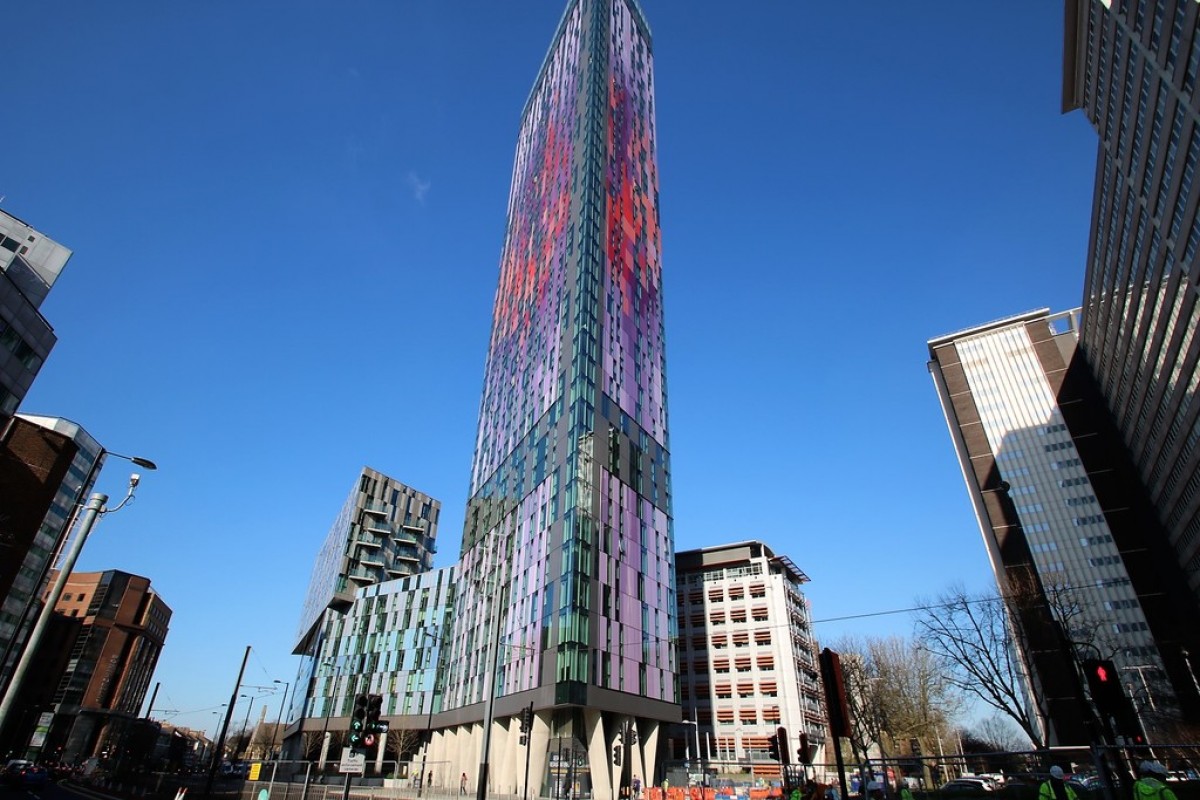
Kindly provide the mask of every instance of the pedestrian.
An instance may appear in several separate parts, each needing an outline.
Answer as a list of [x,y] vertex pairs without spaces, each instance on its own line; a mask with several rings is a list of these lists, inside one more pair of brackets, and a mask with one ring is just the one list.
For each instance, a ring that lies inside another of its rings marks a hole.
[[467,774],[463,772],[460,779],[460,795],[467,795]]
[[668,792],[670,785],[668,779],[664,777],[661,783],[662,800],[667,800],[668,796]]
[[1166,767],[1158,761],[1142,761],[1138,768],[1139,779],[1134,783],[1134,800],[1177,800],[1175,793],[1163,782],[1168,773]]
[[1050,770],[1050,778],[1041,784],[1037,800],[1079,800],[1073,788],[1065,782],[1063,769],[1057,765],[1053,765]]
[[884,796],[882,783],[875,780],[870,780],[867,785],[867,797],[871,800],[882,800]]
[[434,776],[433,770],[429,771],[426,786],[426,788],[431,788],[433,785],[433,774]]
[[632,780],[632,794],[634,798],[639,798],[641,789],[641,781],[640,776],[635,774]]
[[905,779],[901,779],[897,785],[897,794],[898,800],[914,800],[914,797]]

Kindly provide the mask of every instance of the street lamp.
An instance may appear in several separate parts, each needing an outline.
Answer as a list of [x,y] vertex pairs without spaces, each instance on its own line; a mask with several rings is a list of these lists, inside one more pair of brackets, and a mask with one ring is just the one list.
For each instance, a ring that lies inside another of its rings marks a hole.
[[253,704],[256,697],[244,694],[239,697],[248,699],[250,701],[247,708],[246,716],[243,727],[243,732],[246,736],[246,744],[240,750],[242,754],[247,755],[249,751],[253,737],[248,728],[249,719]]
[[[432,734],[431,730],[437,686],[438,673],[437,665],[435,661],[433,685],[429,700],[429,708],[426,731],[426,741],[422,753],[421,771],[418,777],[417,792],[417,797],[420,798],[425,787],[427,778],[426,767],[428,752],[432,744]],[[423,629],[421,631],[423,635],[437,641],[437,628],[435,627],[433,632]]]
[[[275,745],[282,722],[283,711],[287,701],[288,693],[290,686],[290,682],[282,681],[275,679],[272,683],[277,684],[283,683],[285,687],[283,698],[280,705],[280,709],[275,728],[273,732],[271,743],[271,753],[274,754],[275,750]],[[272,757],[278,758],[277,755]]]
[[333,683],[329,702],[325,702],[322,696],[324,716],[322,734],[321,754],[319,771],[323,773],[328,755],[329,735],[328,729],[332,708],[336,701],[338,686],[342,671],[340,662],[336,663],[331,657],[322,662],[322,667],[333,667]]
[[[141,477],[135,473],[130,478],[126,496],[116,507],[109,509],[104,506],[110,497],[102,493],[93,493],[84,507],[79,531],[67,553],[27,641],[0,703],[0,719],[9,719],[15,701],[42,637],[85,543],[100,516],[121,510],[133,497]],[[158,468],[153,462],[143,458],[120,456],[144,468],[153,470]]]

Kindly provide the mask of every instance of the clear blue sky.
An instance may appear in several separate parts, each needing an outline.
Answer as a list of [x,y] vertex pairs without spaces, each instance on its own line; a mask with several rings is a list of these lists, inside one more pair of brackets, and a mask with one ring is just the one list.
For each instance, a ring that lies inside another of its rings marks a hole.
[[[245,681],[292,680],[296,660],[289,655],[314,555],[364,463],[443,500],[439,567],[457,557],[519,114],[563,8],[560,0],[495,0],[73,3],[25,3],[4,46],[10,112],[3,137],[2,207],[76,252],[43,308],[60,339],[21,410],[73,418],[112,450],[156,459],[133,505],[99,524],[79,566],[146,574],[175,612],[158,671],[158,709],[179,711],[172,720],[212,730],[247,645],[254,646]],[[956,581],[983,588],[990,579],[986,560],[926,365],[928,338],[1033,308],[1080,305],[1096,141],[1081,115],[1060,115],[1062,7],[1058,2],[799,3],[644,0],[654,34],[676,543],[679,550],[759,537],[806,570],[816,620],[906,607]],[[909,633],[910,619],[898,615],[819,624],[823,642],[848,633]],[[118,496],[129,472],[113,459],[98,488]]]

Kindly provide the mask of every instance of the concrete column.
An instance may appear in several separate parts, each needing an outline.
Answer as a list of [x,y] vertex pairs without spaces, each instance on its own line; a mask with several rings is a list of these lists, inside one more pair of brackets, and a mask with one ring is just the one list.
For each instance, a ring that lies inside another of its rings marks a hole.
[[[531,800],[540,796],[541,790],[546,774],[550,744],[550,727],[549,720],[553,711],[535,713],[534,717],[530,743],[529,782],[529,796]],[[520,767],[522,778],[522,786],[524,779],[524,764],[523,759]]]
[[588,749],[589,767],[592,775],[594,800],[614,800],[616,793],[615,787],[619,784],[620,767],[616,767],[613,763],[610,731],[611,719],[607,725],[605,715],[597,711],[585,710],[584,715],[585,732]]

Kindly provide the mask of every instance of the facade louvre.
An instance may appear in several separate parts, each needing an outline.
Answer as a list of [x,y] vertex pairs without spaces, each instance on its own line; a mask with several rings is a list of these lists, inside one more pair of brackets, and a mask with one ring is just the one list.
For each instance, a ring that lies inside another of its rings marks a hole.
[[[659,723],[680,720],[676,686],[673,563],[651,37],[642,12],[634,0],[571,0],[524,109],[519,132],[463,536],[460,585],[449,649],[455,668],[445,691],[449,713],[440,716],[449,738],[465,742],[479,736],[492,697],[500,736],[491,753],[505,753],[491,782],[493,787],[521,784],[514,717],[529,702],[535,706],[530,778],[548,795],[556,788],[548,754],[551,741],[568,743],[588,764],[573,775],[584,791],[606,798],[629,776],[615,775],[609,758],[618,730],[628,723],[638,725],[640,745],[633,748],[634,773],[654,774],[654,749]],[[475,745],[455,747],[464,771],[474,774],[478,753]]]

